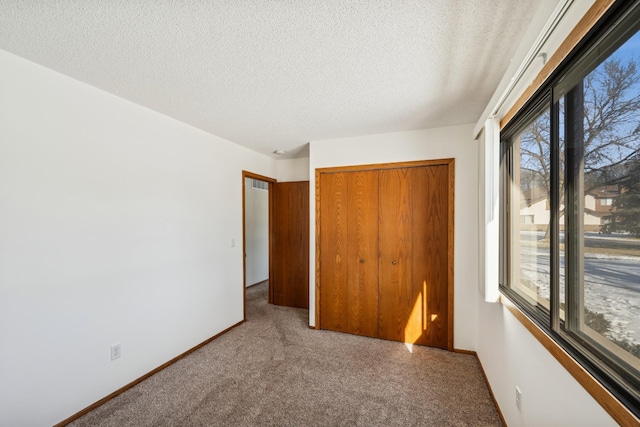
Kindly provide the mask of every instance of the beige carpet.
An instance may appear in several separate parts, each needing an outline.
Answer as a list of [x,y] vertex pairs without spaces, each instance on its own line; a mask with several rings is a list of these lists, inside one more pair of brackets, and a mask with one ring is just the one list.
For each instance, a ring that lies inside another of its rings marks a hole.
[[310,330],[307,325],[309,311],[268,305],[267,288],[265,284],[247,289],[247,322],[74,422],[72,426],[409,426],[500,426],[500,420],[483,380],[476,359],[472,356],[423,347],[414,347],[412,353],[404,344],[326,331]]

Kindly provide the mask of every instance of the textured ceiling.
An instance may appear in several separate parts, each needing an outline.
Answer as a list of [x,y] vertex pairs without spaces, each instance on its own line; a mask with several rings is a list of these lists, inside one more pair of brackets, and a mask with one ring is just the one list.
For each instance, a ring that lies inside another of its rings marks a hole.
[[287,157],[304,156],[307,141],[470,123],[477,121],[506,69],[522,33],[535,13],[537,2],[529,0],[238,0],[234,1],[142,0],[0,0],[0,48],[269,156],[276,149],[288,150]]

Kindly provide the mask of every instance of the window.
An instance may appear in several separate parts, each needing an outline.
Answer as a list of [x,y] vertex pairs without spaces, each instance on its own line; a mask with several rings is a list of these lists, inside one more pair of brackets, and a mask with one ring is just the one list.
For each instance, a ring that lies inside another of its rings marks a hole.
[[529,213],[539,200],[547,201],[549,192],[547,176],[550,168],[548,161],[548,150],[550,146],[550,109],[544,105],[534,113],[532,118],[513,135],[510,146],[509,170],[511,174],[508,186],[510,204],[509,237],[509,256],[511,261],[509,273],[511,288],[532,305],[549,309],[549,252],[550,246],[545,238],[549,231],[549,218],[537,224],[525,219],[532,217]]
[[[611,13],[576,52],[556,71],[540,90],[509,124],[502,133],[501,291],[631,410],[640,417],[640,2],[618,2]],[[597,210],[594,194],[605,209]]]

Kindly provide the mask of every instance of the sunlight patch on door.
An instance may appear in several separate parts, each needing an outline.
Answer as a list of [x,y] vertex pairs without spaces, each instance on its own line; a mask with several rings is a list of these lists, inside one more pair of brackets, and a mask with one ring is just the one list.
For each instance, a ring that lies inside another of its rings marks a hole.
[[414,344],[421,340],[422,337],[427,328],[427,323],[428,319],[427,314],[427,304],[426,291],[427,285],[426,280],[423,281],[422,290],[415,297],[414,305],[408,318],[406,321],[404,332],[404,342]]

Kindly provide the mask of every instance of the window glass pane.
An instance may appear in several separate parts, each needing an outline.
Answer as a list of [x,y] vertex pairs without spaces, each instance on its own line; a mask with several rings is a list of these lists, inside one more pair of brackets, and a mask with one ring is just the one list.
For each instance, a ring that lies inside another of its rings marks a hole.
[[576,264],[580,269],[576,282],[577,301],[582,300],[582,312],[577,311],[571,316],[576,316],[578,328],[599,346],[633,366],[640,368],[640,65],[637,60],[640,34],[636,34],[584,78],[572,92],[580,104],[573,113],[583,117],[571,130],[576,138],[574,155],[575,184],[572,189],[575,202],[574,214],[581,216],[574,222],[579,234],[576,238]]
[[549,204],[550,166],[550,110],[545,110],[512,139],[511,204],[514,208],[511,212],[510,231],[511,256],[510,287],[533,304],[539,304],[548,309],[550,293],[550,208]]

